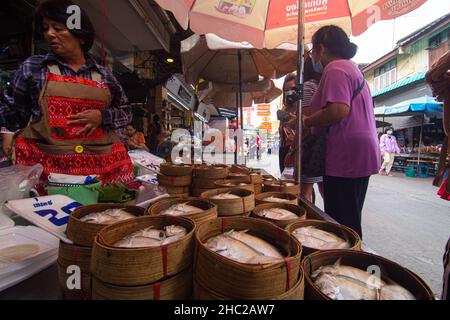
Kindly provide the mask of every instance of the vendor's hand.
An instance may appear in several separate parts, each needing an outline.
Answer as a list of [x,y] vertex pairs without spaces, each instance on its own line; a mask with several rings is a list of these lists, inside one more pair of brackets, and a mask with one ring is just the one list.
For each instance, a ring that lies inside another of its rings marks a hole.
[[303,114],[302,115],[302,125],[303,129],[307,129],[310,128],[306,125],[305,120],[309,118],[309,117]]
[[97,110],[87,110],[66,118],[70,120],[66,123],[69,125],[85,125],[85,127],[78,132],[77,131],[77,135],[81,135],[85,134],[89,137],[94,131],[94,130],[101,126],[102,122],[102,116],[101,111]]

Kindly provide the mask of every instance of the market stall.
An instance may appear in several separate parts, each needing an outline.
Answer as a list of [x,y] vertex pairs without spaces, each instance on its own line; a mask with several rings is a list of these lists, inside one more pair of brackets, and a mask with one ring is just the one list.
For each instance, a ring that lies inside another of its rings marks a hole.
[[[406,101],[390,107],[380,107],[375,109],[375,116],[384,123],[385,120],[403,118],[408,119],[401,125],[397,126],[396,121],[392,121],[394,130],[401,130],[407,128],[416,128],[420,129],[417,136],[418,138],[417,144],[410,148],[410,152],[406,153],[407,147],[402,148],[403,152],[396,155],[396,161],[393,168],[401,171],[406,172],[408,176],[417,176],[424,177],[435,175],[438,167],[440,151],[439,146],[424,146],[424,130],[433,124],[426,123],[426,119],[434,118],[438,120],[442,119],[443,111],[443,104],[431,97],[425,96],[424,97]],[[444,134],[442,129],[442,135]]]

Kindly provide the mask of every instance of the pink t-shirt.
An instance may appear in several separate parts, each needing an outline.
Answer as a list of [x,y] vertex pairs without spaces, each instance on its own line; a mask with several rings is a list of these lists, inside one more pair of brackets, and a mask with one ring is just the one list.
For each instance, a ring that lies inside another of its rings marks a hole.
[[[357,97],[351,102],[353,95],[364,80],[363,75],[355,64],[348,60],[337,60],[328,64],[325,68],[319,88],[311,102],[312,113],[326,107],[327,103],[341,103],[350,106],[350,114],[338,123],[331,125],[328,131],[326,165],[326,176],[349,178],[362,178],[378,173],[381,163],[381,159],[372,99],[370,90],[367,83]],[[315,128],[315,132],[322,129]]]

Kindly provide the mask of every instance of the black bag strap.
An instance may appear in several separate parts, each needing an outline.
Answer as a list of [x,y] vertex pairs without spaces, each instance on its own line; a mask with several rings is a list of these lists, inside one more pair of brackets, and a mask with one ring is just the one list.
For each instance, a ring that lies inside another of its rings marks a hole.
[[366,82],[363,78],[363,81],[362,82],[354,93],[352,97],[351,101],[352,103],[361,92],[364,89]]

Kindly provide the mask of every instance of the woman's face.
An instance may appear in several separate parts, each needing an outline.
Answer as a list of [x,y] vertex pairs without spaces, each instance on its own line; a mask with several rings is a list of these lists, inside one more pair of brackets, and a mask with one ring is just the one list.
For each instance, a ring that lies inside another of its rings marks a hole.
[[67,29],[66,25],[44,17],[43,22],[43,31],[44,37],[47,42],[51,48],[52,52],[59,56],[64,57],[72,55],[78,51],[82,51],[81,46],[81,40],[75,36]]

